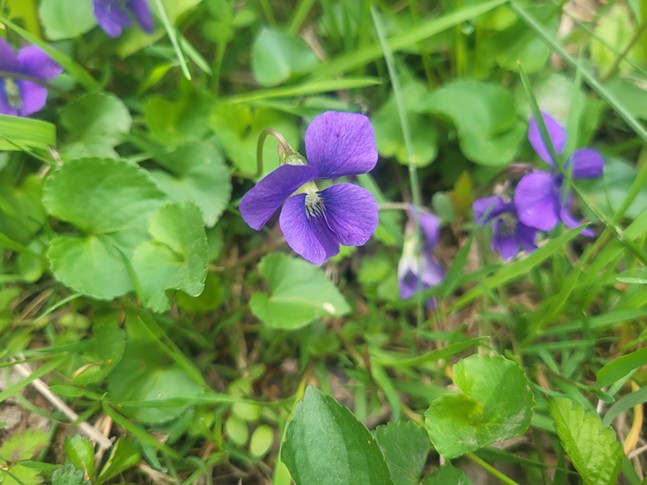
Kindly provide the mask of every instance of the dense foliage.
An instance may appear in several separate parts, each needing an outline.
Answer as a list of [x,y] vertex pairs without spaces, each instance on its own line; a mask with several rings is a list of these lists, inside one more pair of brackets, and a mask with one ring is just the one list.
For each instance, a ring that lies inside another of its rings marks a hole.
[[0,483],[74,485],[92,483],[452,484],[456,483],[641,484],[647,469],[642,407],[647,400],[647,187],[647,3],[643,0],[577,1],[473,0],[453,1],[212,0],[4,0],[0,2],[0,288]]

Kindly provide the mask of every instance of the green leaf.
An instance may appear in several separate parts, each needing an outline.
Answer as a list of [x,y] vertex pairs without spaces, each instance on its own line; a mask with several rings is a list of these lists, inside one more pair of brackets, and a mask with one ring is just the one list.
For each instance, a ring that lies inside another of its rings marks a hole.
[[193,203],[174,203],[162,207],[150,220],[149,231],[154,240],[144,242],[134,251],[133,264],[141,285],[146,305],[155,311],[161,312],[167,310],[170,304],[165,292],[170,289],[183,291],[192,296],[197,296],[202,292],[207,272],[208,256],[207,240],[201,213]]
[[549,401],[549,410],[555,424],[555,428],[563,447],[582,478],[587,485],[612,485],[616,483],[622,460],[623,450],[612,428],[603,427],[599,416],[591,411],[587,412],[583,407],[569,399],[561,398],[554,398]]
[[629,80],[613,76],[605,85],[606,88],[627,111],[637,118],[647,120],[647,91]]
[[534,399],[527,377],[518,364],[497,355],[493,356],[474,355],[459,362],[453,369],[453,381],[461,392],[457,394],[447,394],[433,401],[425,414],[425,423],[432,442],[439,453],[448,458],[454,458],[488,445],[496,441],[504,440],[524,433],[530,425],[534,403]]
[[[267,108],[260,108],[253,110],[249,104],[227,104],[223,103],[216,106],[211,115],[210,126],[222,142],[229,158],[240,172],[249,176],[256,174],[257,170],[257,142],[262,131],[267,128],[271,128],[279,132],[291,146],[297,149],[299,140],[294,117],[286,115],[278,111]],[[264,163],[263,174],[273,170],[278,166],[277,143],[269,139],[264,143],[263,159]]]
[[71,134],[69,143],[64,146],[63,154],[70,158],[95,157],[119,158],[113,147],[121,142],[123,135],[129,132],[132,121],[129,111],[122,101],[115,96],[107,93],[89,93],[73,101],[61,110],[61,122]]
[[84,473],[90,478],[94,477],[94,451],[92,443],[87,439],[79,435],[71,436],[65,437],[64,448],[65,452],[69,460],[81,473],[82,478]]
[[460,80],[447,83],[430,94],[421,104],[417,111],[447,118],[455,124],[458,134],[461,149],[466,157],[476,163],[491,166],[505,166],[513,160],[526,131],[526,124],[520,121],[515,113],[513,96],[510,91],[498,85],[474,81]]
[[423,485],[472,485],[472,482],[461,469],[455,468],[450,464],[441,467],[438,471],[424,480]]
[[646,347],[617,358],[603,366],[596,374],[598,388],[610,385],[623,378],[635,369],[647,365],[647,347]]
[[268,326],[293,330],[304,326],[318,318],[328,315],[339,316],[349,313],[350,309],[344,298],[337,289],[326,277],[321,268],[314,266],[307,262],[281,253],[273,253],[264,257],[259,265],[259,271],[265,278],[271,290],[270,295],[258,292],[253,293],[250,302],[251,311]]
[[426,462],[427,455],[431,447],[427,433],[423,428],[412,422],[397,421],[399,422],[391,422],[386,425],[378,426],[373,433],[386,461],[394,485],[417,485]]
[[47,254],[55,277],[64,284],[82,293],[101,299],[108,299],[123,295],[134,288],[124,258],[131,258],[135,249],[140,243],[149,238],[147,229],[150,216],[165,202],[164,196],[144,169],[121,161],[102,159],[79,159],[61,166],[48,177],[45,184],[43,200],[45,207],[50,214],[79,228],[83,233],[76,236],[58,236],[52,240]]
[[[125,345],[125,336],[124,331],[120,328],[117,320],[100,320],[94,322],[93,329],[93,335],[89,342],[89,349],[79,356],[82,358],[81,371],[76,371],[71,381],[77,385],[85,385],[100,382],[118,365],[123,356]],[[76,463],[75,463],[77,468],[84,469]]]
[[13,151],[27,149],[33,149],[43,151],[47,151],[50,146],[56,146],[56,128],[53,124],[40,120],[23,117],[4,115],[0,113],[0,150],[5,151]]
[[121,473],[127,469],[136,465],[140,459],[139,445],[134,441],[125,437],[120,437],[112,449],[112,451],[105,465],[102,469],[94,485],[99,485]]
[[11,176],[3,177],[0,172],[0,232],[17,242],[27,245],[41,228],[46,218],[45,212],[42,202],[43,180],[38,174],[30,174],[20,181]]
[[52,485],[90,485],[90,482],[83,480],[84,475],[83,471],[79,470],[72,463],[68,463],[61,467],[56,469],[52,474]]
[[364,425],[355,418],[349,410],[330,397],[323,394],[316,388],[308,386],[303,400],[296,405],[292,418],[287,427],[280,458],[288,468],[296,485],[341,484],[386,485],[392,483],[387,465],[376,441]]
[[2,478],[2,485],[40,485],[44,482],[39,471],[33,468],[21,464],[17,464],[6,470],[0,467],[0,478]]
[[211,227],[215,225],[229,201],[231,193],[231,178],[227,167],[221,154],[215,147],[201,143],[191,143],[180,147],[157,160],[169,171],[152,170],[151,174],[163,191],[173,200],[179,202],[194,202],[200,209],[206,226]]
[[10,436],[0,447],[0,460],[9,463],[14,463],[34,458],[37,453],[44,448],[49,445],[51,435],[47,432],[34,429],[28,429],[21,433],[16,433]]
[[41,0],[39,8],[39,15],[47,37],[51,40],[58,40],[76,37],[92,29],[97,23],[94,13],[92,2],[73,0]]
[[273,86],[281,83],[295,75],[309,72],[320,63],[310,48],[302,39],[286,32],[263,27],[257,36],[252,47],[252,57],[251,61],[254,78],[263,86]]
[[274,441],[274,432],[270,426],[264,424],[257,427],[252,435],[250,441],[249,448],[251,455],[258,458],[262,457],[268,453],[272,446]]
[[200,140],[207,133],[209,128],[208,124],[213,105],[211,98],[204,96],[184,96],[178,100],[172,100],[156,95],[147,99],[144,105],[144,114],[145,120],[155,140],[165,145],[172,146],[182,145],[188,142]]
[[[403,75],[402,93],[411,133],[413,155],[412,162],[419,166],[425,166],[433,162],[437,155],[438,149],[438,137],[428,116],[415,112],[422,98],[429,92],[423,84]],[[375,131],[377,147],[381,155],[388,157],[395,156],[400,163],[405,164],[409,163],[407,152],[400,123],[395,95],[391,95],[371,120]]]
[[[172,364],[150,340],[137,339],[127,342],[124,357],[117,367],[108,377],[108,388],[110,392],[110,398],[117,403],[121,403],[125,414],[134,419],[151,424],[166,422],[177,418],[187,410],[183,403],[173,403],[163,402],[175,398],[193,399],[199,396],[204,392],[202,386],[198,385],[185,370],[176,364]],[[130,401],[132,405],[123,404]]]

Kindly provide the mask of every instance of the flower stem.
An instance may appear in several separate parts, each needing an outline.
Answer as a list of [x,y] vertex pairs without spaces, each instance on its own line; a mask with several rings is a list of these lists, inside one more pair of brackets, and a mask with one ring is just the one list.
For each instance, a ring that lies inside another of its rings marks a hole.
[[467,453],[465,456],[472,461],[482,467],[482,468],[493,476],[497,478],[502,482],[507,485],[519,485],[519,483],[511,479],[473,453]]
[[289,156],[296,153],[294,149],[290,146],[282,135],[274,129],[266,128],[260,133],[257,145],[257,171],[256,175],[257,177],[261,175],[263,171],[263,149],[265,140],[269,136],[276,138],[279,143],[278,151],[279,153],[279,157],[283,160]]

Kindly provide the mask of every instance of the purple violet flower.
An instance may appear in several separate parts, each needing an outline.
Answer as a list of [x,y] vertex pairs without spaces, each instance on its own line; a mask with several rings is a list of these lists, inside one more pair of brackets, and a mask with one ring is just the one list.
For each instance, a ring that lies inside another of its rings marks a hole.
[[[570,213],[573,201],[573,196],[570,190],[564,198],[562,188],[564,177],[556,168],[556,162],[552,158],[549,150],[542,140],[539,128],[535,119],[531,118],[529,125],[528,139],[537,154],[552,168],[551,172],[543,171],[534,171],[521,178],[515,190],[514,201],[519,219],[524,224],[546,232],[552,229],[561,221],[571,228],[580,226],[581,222],[576,220]],[[603,174],[604,160],[598,152],[592,149],[585,148],[577,150],[568,157],[564,165],[564,170],[570,170],[573,179],[582,179],[597,178]],[[542,113],[551,143],[557,156],[563,154],[566,138],[566,129],[546,113]],[[590,229],[584,229],[581,234],[589,236],[595,235]]]
[[152,33],[154,29],[153,19],[151,10],[147,0],[93,0],[95,16],[100,27],[111,37],[115,38],[120,36],[123,29],[130,27],[133,17],[144,31],[148,33]]
[[354,246],[364,245],[376,230],[378,223],[378,209],[376,200],[370,192],[361,187],[347,183],[334,185],[320,191],[314,183],[315,179],[330,179],[369,172],[376,165],[378,156],[372,127],[368,118],[364,115],[329,111],[317,116],[308,126],[305,136],[307,162],[296,153],[288,157],[286,162],[263,178],[241,198],[240,209],[244,221],[252,228],[258,231],[264,226],[281,205],[280,226],[288,244],[294,251],[313,264],[320,265],[339,252],[339,245]]
[[481,227],[493,220],[493,235],[491,247],[498,252],[502,259],[506,261],[511,259],[523,250],[529,253],[537,249],[536,241],[537,229],[526,225],[518,219],[515,206],[512,202],[506,202],[502,197],[492,196],[475,200],[473,204],[474,218],[476,223]]
[[[5,40],[0,38],[0,71],[25,76],[43,81],[48,81],[59,75],[63,69],[38,47],[33,44],[22,48],[16,53]],[[45,105],[48,93],[47,88],[29,79],[7,77],[0,77],[0,114],[26,117],[42,109]]]
[[[415,210],[411,205],[408,210],[409,218],[405,228],[405,237],[402,254],[398,266],[398,277],[400,296],[404,299],[412,298],[419,290],[418,281],[420,279],[420,290],[422,291],[440,284],[444,277],[444,271],[431,254],[438,242],[440,234],[440,221],[438,217],[431,213],[419,209]],[[414,217],[416,217],[419,225],[422,238],[422,254],[418,249],[418,242],[415,232]],[[433,309],[435,305],[434,298],[429,298],[426,303],[427,307]]]

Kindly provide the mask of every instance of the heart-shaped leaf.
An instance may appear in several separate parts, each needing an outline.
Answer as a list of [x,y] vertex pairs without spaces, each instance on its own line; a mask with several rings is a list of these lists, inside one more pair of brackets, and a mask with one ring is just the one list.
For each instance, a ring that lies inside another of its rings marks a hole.
[[146,171],[136,166],[117,160],[89,158],[72,161],[60,167],[49,176],[44,187],[43,201],[47,211],[52,215],[79,228],[82,234],[71,236],[59,236],[52,239],[48,253],[53,273],[58,280],[79,292],[101,299],[108,299],[123,295],[133,289],[127,261],[133,254],[136,247],[148,238],[148,220],[155,211],[164,204],[165,198]]
[[259,266],[259,271],[266,279],[271,289],[271,295],[255,291],[250,301],[250,307],[253,313],[266,324],[271,327],[287,329],[296,329],[304,326],[318,318],[328,315],[339,316],[348,313],[350,309],[344,298],[326,276],[320,268],[299,259],[280,253],[274,253],[264,257]]
[[453,458],[488,445],[494,442],[510,438],[524,433],[530,425],[534,400],[527,377],[519,365],[500,356],[488,356],[474,355],[459,362],[453,369],[453,379],[456,386],[462,391],[458,394],[447,394],[433,401],[425,414],[425,423],[432,442],[439,453],[448,458]]
[[459,80],[444,85],[430,94],[420,105],[419,111],[450,119],[456,127],[461,149],[466,157],[476,163],[495,166],[504,166],[513,160],[519,146],[525,135],[526,125],[516,116],[513,97],[509,91],[499,85],[473,81]]
[[47,36],[51,40],[59,40],[75,37],[86,32],[95,26],[97,22],[92,7],[92,2],[80,2],[77,0],[41,0],[39,8],[39,15]]
[[623,450],[613,430],[607,427],[603,427],[599,416],[592,411],[588,412],[581,406],[569,399],[561,398],[554,398],[549,401],[549,410],[555,424],[555,428],[562,444],[574,465],[587,485],[612,485],[616,483],[622,460]]
[[71,134],[69,143],[64,146],[63,154],[70,158],[95,157],[119,158],[113,147],[120,143],[123,135],[129,132],[132,122],[130,114],[127,108],[121,100],[115,96],[105,93],[89,93],[73,101],[61,111],[61,122]]
[[229,171],[220,152],[215,147],[202,143],[192,143],[180,147],[167,155],[160,157],[159,161],[168,171],[155,170],[151,172],[161,189],[173,200],[179,202],[193,202],[200,208],[205,224],[209,227],[214,226],[228,203],[231,193],[231,184]]
[[364,425],[355,418],[349,410],[330,397],[325,395],[312,386],[308,386],[303,400],[296,405],[293,416],[287,427],[280,457],[290,471],[292,478],[297,485],[339,484],[388,485],[393,483],[387,465],[376,441]]
[[379,426],[374,430],[374,435],[382,451],[390,472],[394,485],[417,485],[426,462],[427,455],[431,447],[427,433],[422,427],[412,422],[400,421],[393,421],[385,425]]
[[133,264],[141,286],[146,305],[153,310],[159,312],[167,310],[170,305],[165,291],[170,289],[181,290],[192,296],[197,296],[202,292],[207,272],[208,254],[207,239],[199,209],[192,203],[174,203],[162,207],[150,220],[149,231],[154,240],[143,242],[136,250],[133,257]]
[[252,49],[252,71],[256,80],[263,86],[273,86],[287,80],[294,75],[308,72],[318,65],[318,60],[308,45],[300,38],[288,33],[273,29],[263,28],[254,42]]

